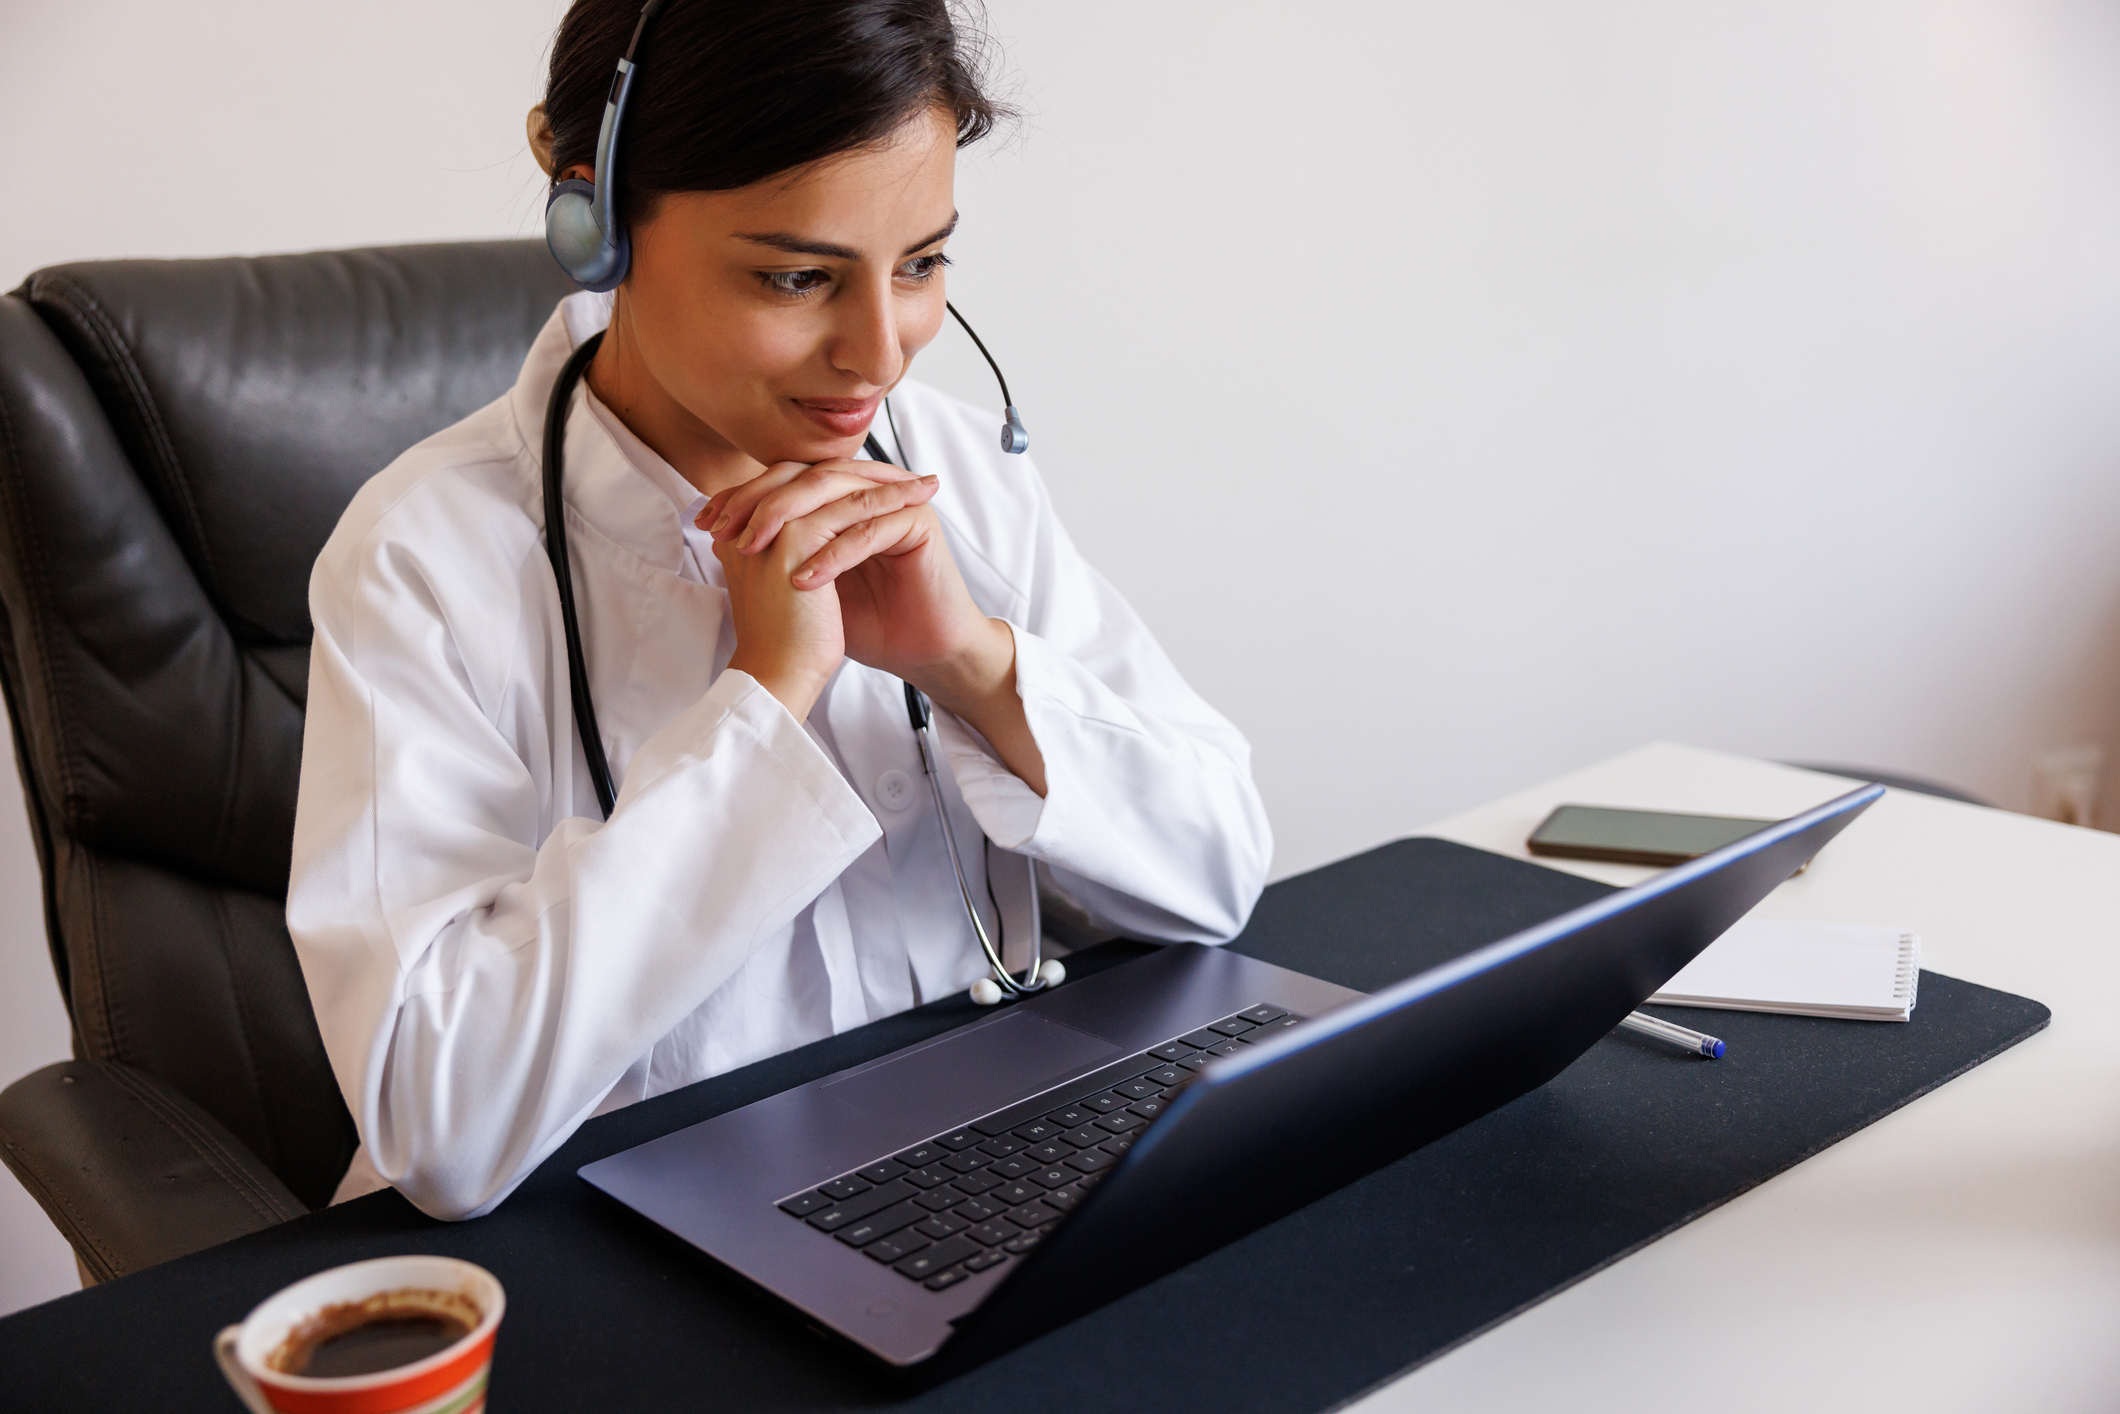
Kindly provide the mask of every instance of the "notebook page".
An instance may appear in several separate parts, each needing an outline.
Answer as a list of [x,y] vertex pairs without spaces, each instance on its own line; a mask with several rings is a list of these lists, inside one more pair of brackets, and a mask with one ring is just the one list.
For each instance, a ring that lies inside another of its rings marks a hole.
[[1737,924],[1665,984],[1650,1002],[1879,1019],[1905,1019],[1914,1004],[1918,967],[1918,938],[1907,930],[1892,927],[1748,919]]

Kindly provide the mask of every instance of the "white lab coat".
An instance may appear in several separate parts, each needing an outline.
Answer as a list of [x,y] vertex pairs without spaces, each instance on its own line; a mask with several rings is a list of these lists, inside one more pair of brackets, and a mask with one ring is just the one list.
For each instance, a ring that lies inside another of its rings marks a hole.
[[[455,1219],[489,1211],[588,1117],[964,988],[985,971],[944,847],[897,679],[847,660],[803,723],[729,659],[734,647],[722,570],[692,519],[705,500],[581,388],[567,429],[565,498],[588,672],[619,800],[602,821],[575,731],[558,599],[542,541],[540,453],[547,395],[570,348],[609,320],[608,296],[566,299],[535,342],[511,393],[406,453],[359,491],[317,562],[310,587],[315,636],[287,918],[328,1054],[363,1143],[339,1197],[393,1184],[426,1213]],[[976,896],[992,840],[996,888],[1006,896],[1012,850],[1091,916],[1141,939],[1222,941],[1242,927],[1262,887],[1272,844],[1242,735],[1194,694],[1120,595],[1077,554],[1028,458],[1002,455],[995,416],[907,382],[891,395],[902,461],[942,479],[934,505],[974,602],[1014,628],[1018,690],[1047,771],[1044,800],[1006,770],[973,730],[938,712],[950,806]],[[1029,947],[1020,922],[1007,950],[1016,964]]]

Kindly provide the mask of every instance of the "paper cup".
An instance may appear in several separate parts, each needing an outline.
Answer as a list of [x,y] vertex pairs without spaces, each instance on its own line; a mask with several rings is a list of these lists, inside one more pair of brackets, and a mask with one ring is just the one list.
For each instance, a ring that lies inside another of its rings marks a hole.
[[[501,1285],[490,1273],[468,1262],[439,1256],[405,1256],[371,1260],[330,1269],[287,1287],[255,1307],[240,1325],[226,1327],[216,1338],[213,1351],[225,1377],[253,1414],[478,1414],[483,1408],[495,1334],[506,1304]],[[459,1292],[476,1307],[481,1318],[474,1329],[445,1350],[413,1363],[365,1375],[321,1378],[282,1373],[266,1362],[299,1322],[331,1307],[402,1289]]]

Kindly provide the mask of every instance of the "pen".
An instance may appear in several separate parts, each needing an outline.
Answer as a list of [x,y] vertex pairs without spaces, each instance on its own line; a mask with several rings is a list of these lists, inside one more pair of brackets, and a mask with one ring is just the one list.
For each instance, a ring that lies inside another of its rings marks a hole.
[[1629,1014],[1619,1025],[1623,1028],[1677,1044],[1711,1059],[1723,1057],[1726,1047],[1722,1040],[1637,1011]]

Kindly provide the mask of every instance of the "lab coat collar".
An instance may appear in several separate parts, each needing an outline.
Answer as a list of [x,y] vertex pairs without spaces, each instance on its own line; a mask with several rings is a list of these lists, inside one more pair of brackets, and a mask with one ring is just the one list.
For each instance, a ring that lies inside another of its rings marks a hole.
[[[623,446],[613,430],[624,426],[593,402],[585,382],[577,388],[567,425],[563,498],[576,517],[646,563],[666,572],[679,573],[685,551],[680,516],[704,499],[663,460],[627,431]],[[542,473],[545,416],[552,390],[563,364],[584,339],[610,324],[611,296],[582,292],[563,298],[529,350],[510,396],[511,412],[531,466]]]

